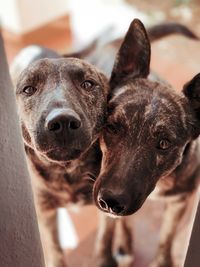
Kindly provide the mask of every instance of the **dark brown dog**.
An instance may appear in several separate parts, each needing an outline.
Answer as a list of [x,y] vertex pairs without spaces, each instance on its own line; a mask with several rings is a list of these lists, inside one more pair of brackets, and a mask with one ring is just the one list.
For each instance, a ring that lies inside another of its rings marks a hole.
[[[167,84],[148,79],[150,60],[150,43],[144,27],[139,20],[133,20],[117,56],[110,81],[111,94],[108,109],[107,124],[100,139],[100,144],[103,154],[101,172],[94,185],[94,197],[96,204],[103,211],[118,216],[123,216],[132,214],[138,210],[152,191],[156,188],[157,196],[165,196],[168,201],[162,229],[158,253],[152,267],[173,267],[174,265],[171,254],[171,250],[178,223],[182,217],[193,194],[197,192],[200,172],[199,143],[198,137],[200,133],[200,74],[196,75],[192,80],[185,85],[182,93],[177,93]],[[129,239],[122,252],[127,254],[131,254],[131,242]],[[108,236],[108,229],[105,228],[104,237]]]

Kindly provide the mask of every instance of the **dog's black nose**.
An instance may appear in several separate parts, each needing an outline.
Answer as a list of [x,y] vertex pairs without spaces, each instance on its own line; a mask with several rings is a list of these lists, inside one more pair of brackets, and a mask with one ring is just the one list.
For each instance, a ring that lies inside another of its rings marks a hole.
[[80,118],[77,113],[70,109],[53,109],[48,115],[46,119],[45,126],[48,131],[56,133],[59,133],[67,131],[73,131],[79,129],[81,125],[81,121]]
[[123,213],[126,209],[125,202],[121,195],[118,196],[117,194],[116,196],[112,195],[106,194],[99,193],[98,198],[98,203],[100,208],[105,211],[117,215],[123,214]]

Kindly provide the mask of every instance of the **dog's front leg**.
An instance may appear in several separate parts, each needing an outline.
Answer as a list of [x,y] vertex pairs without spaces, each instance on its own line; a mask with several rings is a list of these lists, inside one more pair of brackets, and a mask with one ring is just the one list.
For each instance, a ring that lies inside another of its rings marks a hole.
[[41,235],[41,239],[44,252],[45,262],[45,266],[48,267],[66,267],[62,250],[59,244],[58,236],[57,221],[57,213],[56,209],[50,210],[39,210],[37,209],[38,218],[40,234]]
[[95,256],[97,260],[97,262],[96,266],[99,267],[117,267],[117,263],[113,257],[112,252],[113,239],[114,235],[115,227],[116,222],[115,219],[108,216],[102,212],[100,214],[99,228],[98,229],[96,244]]
[[117,253],[116,257],[117,261],[119,264],[119,266],[127,267],[132,266],[134,260],[133,251],[133,241],[131,227],[129,224],[129,218],[127,217],[120,217],[117,221],[116,228],[115,237],[117,249]]
[[191,195],[185,195],[183,196],[177,197],[175,200],[168,202],[166,208],[161,229],[159,245],[158,251],[155,259],[150,266],[151,267],[173,267],[175,266],[172,258],[172,247],[178,226],[181,220],[184,215],[188,205],[191,198]]

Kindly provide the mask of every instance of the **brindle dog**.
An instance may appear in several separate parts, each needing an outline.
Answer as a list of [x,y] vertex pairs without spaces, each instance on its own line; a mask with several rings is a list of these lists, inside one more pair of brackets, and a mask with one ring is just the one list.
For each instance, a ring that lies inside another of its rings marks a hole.
[[[39,49],[39,53],[34,60],[44,56],[56,58],[58,59],[43,59],[29,65],[19,77],[16,92],[24,142],[33,185],[35,199],[42,241],[45,253],[46,266],[61,267],[65,266],[61,249],[58,242],[56,222],[56,209],[59,207],[65,207],[70,203],[85,204],[93,202],[92,194],[94,182],[100,171],[101,157],[101,153],[97,140],[104,124],[104,118],[106,114],[106,107],[108,92],[108,79],[101,72],[91,65],[82,60],[73,58],[60,58],[60,55],[50,50],[43,49]],[[112,238],[101,235],[101,230],[98,251],[98,262],[96,266],[116,266],[116,262],[112,256],[111,250]],[[152,40],[178,31],[187,36],[193,38],[197,38],[189,31],[180,25],[163,25],[160,27],[154,27],[149,30],[150,36]],[[106,227],[110,232],[114,232],[113,220],[107,217]],[[121,228],[128,233],[128,229],[123,220],[121,220]],[[21,65],[15,63],[17,74],[21,69]],[[86,49],[81,55],[85,54],[85,58],[90,50]],[[123,238],[122,245],[126,251],[126,243]],[[126,238],[130,240],[129,235],[122,235]],[[18,58],[19,63],[22,58]]]
[[108,88],[108,83],[107,79],[101,72],[91,65],[81,60],[73,58],[66,59],[42,59],[32,64],[21,74],[16,90],[17,101],[19,108],[19,112],[26,152],[32,180],[41,236],[44,249],[46,266],[61,267],[65,266],[61,249],[58,242],[56,222],[56,209],[59,207],[66,207],[68,203],[86,204],[92,202],[92,196],[93,182],[99,172],[101,160],[101,154],[97,140],[103,125],[106,111],[106,103]]
[[[110,81],[110,100],[108,104],[108,112],[107,123],[100,140],[100,144],[103,154],[101,172],[94,185],[94,197],[96,204],[102,211],[115,216],[123,216],[135,213],[143,204],[151,192],[156,188],[157,196],[164,196],[168,200],[161,235],[157,256],[150,267],[173,267],[174,263],[172,258],[171,251],[177,227],[186,210],[190,199],[197,192],[200,174],[199,140],[200,128],[200,74],[196,75],[192,80],[185,85],[182,92],[178,93],[167,84],[148,79],[150,60],[150,43],[143,24],[138,20],[133,20],[116,58]],[[123,248],[123,253],[131,255],[131,241],[129,237],[129,231],[124,231],[125,244]],[[108,235],[109,227],[101,234],[106,239]],[[112,228],[115,224],[113,219]]]

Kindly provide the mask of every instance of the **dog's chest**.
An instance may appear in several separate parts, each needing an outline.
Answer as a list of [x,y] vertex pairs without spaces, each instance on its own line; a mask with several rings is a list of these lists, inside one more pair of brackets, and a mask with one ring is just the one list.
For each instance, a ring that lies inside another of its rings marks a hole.
[[92,195],[93,185],[94,181],[93,178],[97,177],[100,167],[98,162],[88,161],[90,162],[81,162],[77,161],[74,165],[68,168],[57,165],[56,164],[47,166],[43,165],[38,161],[32,158],[29,161],[30,168],[30,172],[32,177],[33,188],[37,197],[41,205],[46,209],[61,207],[66,207],[69,203],[82,204],[86,204],[91,203],[93,198]]

